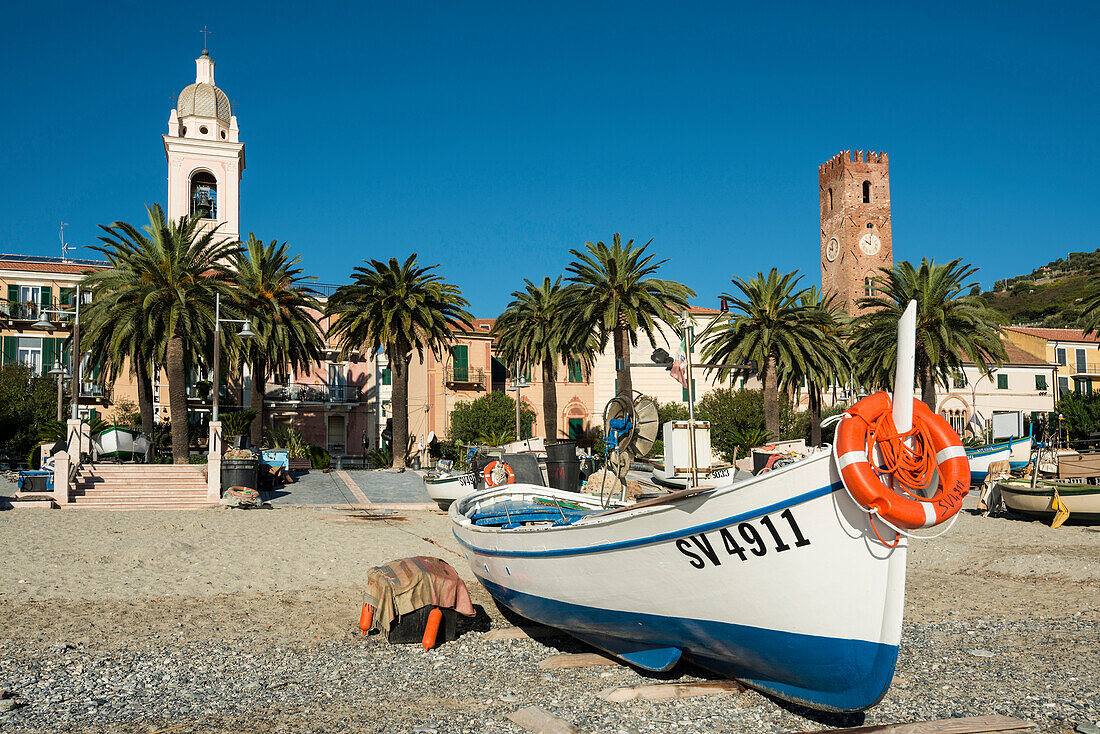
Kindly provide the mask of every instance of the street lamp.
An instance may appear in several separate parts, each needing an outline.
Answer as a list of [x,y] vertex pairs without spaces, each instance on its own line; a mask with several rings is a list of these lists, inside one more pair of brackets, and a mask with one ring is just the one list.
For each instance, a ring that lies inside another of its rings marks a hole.
[[57,398],[57,419],[60,423],[62,416],[63,383],[69,376],[68,371],[61,362],[56,361],[54,367],[50,370],[48,374],[57,378],[58,385]]
[[[77,283],[75,291],[75,317],[72,332],[72,338],[73,342],[71,351],[73,363],[71,420],[77,420],[80,391],[81,364],[80,339],[80,308],[81,296],[80,285]],[[31,328],[52,332],[55,328],[53,323],[46,318],[46,314],[56,314],[60,318],[69,312],[59,309],[40,309],[40,319],[33,324]]]
[[516,391],[516,401],[515,432],[517,441],[521,439],[520,426],[520,391],[524,388],[528,386],[526,378],[520,376],[519,369],[519,362],[517,361],[512,380],[507,390]]
[[220,347],[220,323],[238,323],[243,325],[238,332],[238,336],[245,339],[250,339],[257,335],[251,330],[251,324],[249,320],[229,319],[221,319],[220,314],[220,293],[216,293],[214,348],[213,387],[212,420],[217,422],[219,417]]

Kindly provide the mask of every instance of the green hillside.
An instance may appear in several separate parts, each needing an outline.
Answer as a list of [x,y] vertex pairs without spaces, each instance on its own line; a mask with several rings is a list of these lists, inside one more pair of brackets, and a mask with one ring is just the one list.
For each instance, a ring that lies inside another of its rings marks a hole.
[[997,282],[993,291],[981,293],[982,300],[1005,314],[1010,324],[1025,324],[1049,327],[1080,327],[1083,299],[1100,287],[1100,249],[1087,253],[1073,253],[1038,268],[1028,274]]

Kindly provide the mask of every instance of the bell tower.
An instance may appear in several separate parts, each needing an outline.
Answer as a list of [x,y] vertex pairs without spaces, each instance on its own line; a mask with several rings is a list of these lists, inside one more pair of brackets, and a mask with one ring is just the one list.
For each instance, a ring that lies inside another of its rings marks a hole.
[[881,275],[880,269],[893,267],[888,156],[883,152],[843,151],[819,167],[821,255],[821,281],[823,295],[836,294],[836,303],[846,313],[855,317],[861,311],[856,304],[857,299],[876,294],[872,279]]
[[167,217],[171,220],[196,212],[201,213],[204,227],[220,226],[219,234],[227,239],[239,240],[239,184],[245,166],[244,145],[239,139],[239,129],[228,96],[214,84],[214,62],[205,49],[196,61],[196,81],[179,92],[176,109],[171,110],[167,134],[162,136],[168,165],[168,182]]

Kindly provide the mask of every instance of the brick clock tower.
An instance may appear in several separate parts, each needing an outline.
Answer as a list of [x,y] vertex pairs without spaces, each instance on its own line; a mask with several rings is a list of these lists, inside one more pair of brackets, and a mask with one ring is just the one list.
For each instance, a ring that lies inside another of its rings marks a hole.
[[857,299],[876,293],[870,280],[880,275],[879,269],[893,267],[888,157],[886,153],[843,151],[819,167],[821,254],[821,280],[823,295],[836,294],[836,304],[846,313],[853,316],[858,315]]

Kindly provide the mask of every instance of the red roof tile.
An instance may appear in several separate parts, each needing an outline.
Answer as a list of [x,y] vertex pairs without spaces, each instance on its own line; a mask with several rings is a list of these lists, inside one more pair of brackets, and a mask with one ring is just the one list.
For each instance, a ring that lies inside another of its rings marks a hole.
[[97,266],[86,264],[81,264],[46,262],[28,262],[4,260],[0,260],[0,270],[35,272],[80,274],[109,267],[107,263]]
[[1100,343],[1100,335],[1095,332],[1088,336],[1080,329],[1058,328],[1018,327],[1005,327],[1005,328],[1019,333],[1046,339],[1050,341],[1065,341],[1095,343]]
[[[1034,354],[1022,348],[1010,341],[1002,337],[1002,343],[1006,351],[1007,359],[1004,365],[1021,366],[1039,366],[1050,367],[1055,366],[1043,357]],[[974,364],[971,360],[964,355],[963,360],[963,364]]]

